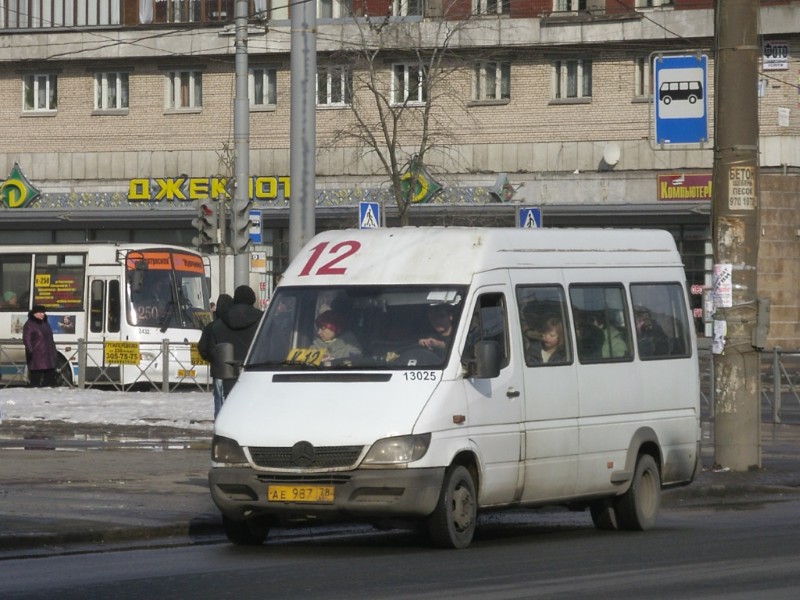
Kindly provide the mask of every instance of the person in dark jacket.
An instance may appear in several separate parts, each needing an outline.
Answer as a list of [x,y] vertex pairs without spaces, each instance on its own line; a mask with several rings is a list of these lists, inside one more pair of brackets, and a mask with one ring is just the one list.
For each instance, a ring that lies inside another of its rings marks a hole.
[[28,314],[28,319],[23,328],[23,339],[29,376],[30,387],[40,387],[53,386],[57,385],[56,374],[56,350],[52,330],[47,320],[45,307],[41,305],[34,305]]
[[214,400],[214,413],[215,419],[221,408],[223,401],[222,379],[220,379],[215,371],[213,360],[213,353],[212,334],[211,329],[215,322],[225,314],[233,303],[233,299],[229,294],[221,293],[217,300],[213,320],[208,323],[204,328],[198,343],[198,351],[201,357],[210,364],[210,374],[212,378],[212,389]]
[[[256,297],[255,293],[249,286],[241,285],[234,290],[233,302],[229,309],[213,321],[210,333],[212,353],[212,374],[221,366],[214,364],[214,349],[218,344],[229,343],[233,345],[233,358],[238,363],[243,363],[253,339],[263,312],[255,307]],[[235,383],[235,379],[224,379],[223,384],[223,398],[227,396]]]

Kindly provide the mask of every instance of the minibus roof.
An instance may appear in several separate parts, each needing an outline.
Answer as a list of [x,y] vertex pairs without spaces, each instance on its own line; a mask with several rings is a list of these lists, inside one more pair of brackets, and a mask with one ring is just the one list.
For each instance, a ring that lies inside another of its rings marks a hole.
[[683,267],[671,233],[660,230],[624,229],[551,229],[437,227],[405,227],[397,228],[331,230],[318,234],[297,255],[281,279],[281,285],[342,285],[418,283],[468,284],[476,273],[495,269],[544,268],[663,267],[668,266]]

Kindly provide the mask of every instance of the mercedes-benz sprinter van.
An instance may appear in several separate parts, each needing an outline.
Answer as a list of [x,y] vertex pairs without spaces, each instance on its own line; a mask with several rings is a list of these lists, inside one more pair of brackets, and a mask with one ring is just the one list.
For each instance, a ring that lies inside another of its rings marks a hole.
[[690,484],[698,464],[700,435],[699,382],[696,342],[682,263],[670,233],[652,230],[429,228],[329,231],[316,236],[295,258],[277,288],[236,383],[215,423],[209,484],[231,542],[260,545],[271,527],[284,519],[315,518],[423,526],[436,546],[462,548],[471,543],[480,511],[509,507],[561,505],[588,510],[599,529],[647,530],[655,526],[662,488]]

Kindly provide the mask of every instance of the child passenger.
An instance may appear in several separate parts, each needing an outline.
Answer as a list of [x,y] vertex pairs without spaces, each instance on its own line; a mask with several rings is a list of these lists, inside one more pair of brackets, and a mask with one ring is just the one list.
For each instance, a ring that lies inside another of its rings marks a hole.
[[343,314],[331,310],[327,310],[319,315],[316,320],[317,337],[312,343],[312,348],[323,350],[324,354],[321,360],[323,364],[336,360],[353,358],[361,355],[362,351],[355,337],[351,332],[345,331],[346,323]]
[[563,325],[560,319],[556,317],[551,317],[544,320],[539,329],[526,331],[527,341],[526,358],[528,364],[563,363],[567,362],[567,358],[564,340],[564,332]]

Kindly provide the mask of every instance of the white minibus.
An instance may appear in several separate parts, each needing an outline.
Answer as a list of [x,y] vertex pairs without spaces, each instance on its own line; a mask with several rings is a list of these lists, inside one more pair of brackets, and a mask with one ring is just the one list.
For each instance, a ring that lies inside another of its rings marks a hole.
[[696,344],[681,260],[670,233],[652,230],[425,228],[329,231],[316,236],[292,262],[276,290],[233,389],[215,423],[209,484],[230,542],[260,545],[271,527],[287,519],[340,519],[372,523],[422,525],[436,547],[463,548],[472,542],[479,512],[501,508],[559,505],[588,510],[598,529],[648,530],[656,523],[662,488],[690,484],[698,464],[700,435],[699,380]]

